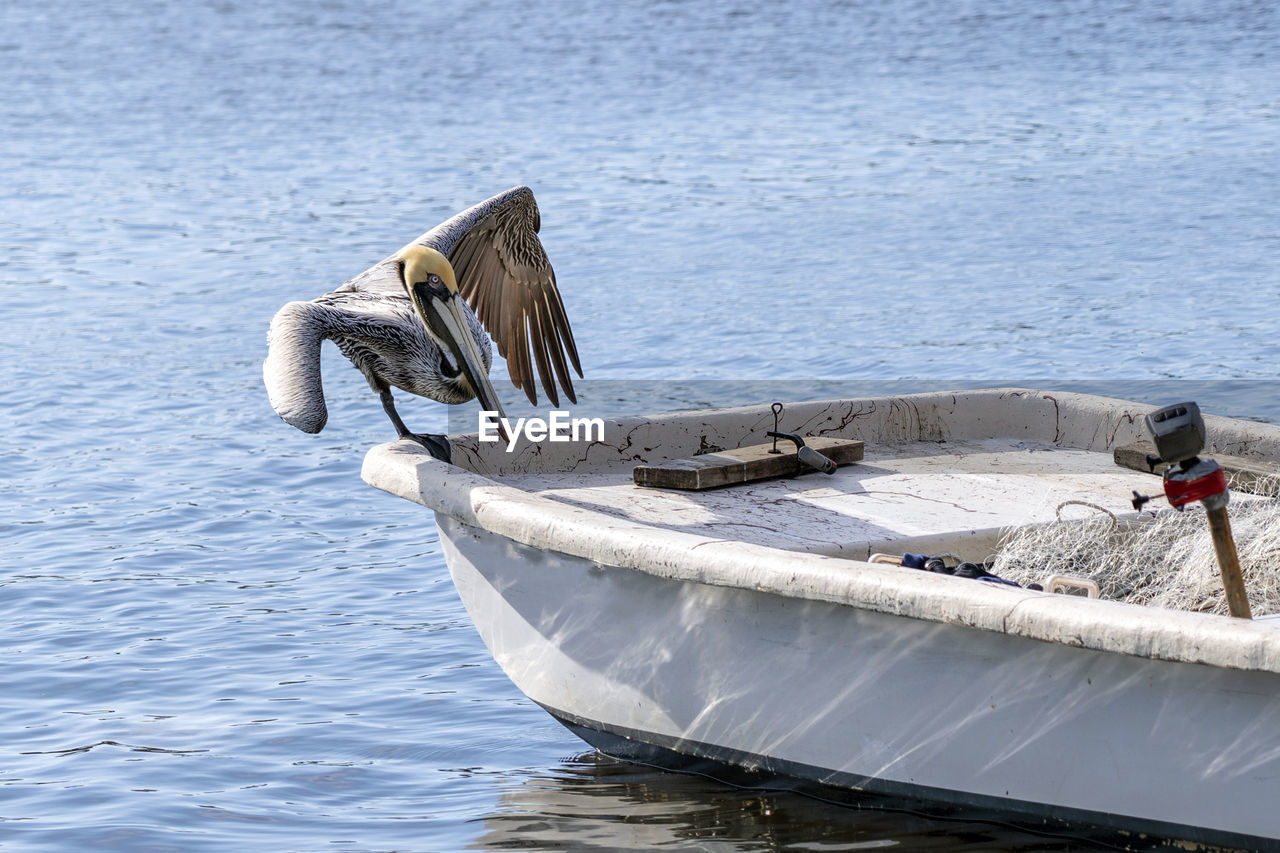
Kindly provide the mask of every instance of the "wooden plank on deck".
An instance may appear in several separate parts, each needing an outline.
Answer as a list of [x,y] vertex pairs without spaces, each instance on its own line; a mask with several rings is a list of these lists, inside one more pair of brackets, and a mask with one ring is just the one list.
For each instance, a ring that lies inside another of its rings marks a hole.
[[[711,453],[649,465],[638,465],[633,468],[633,482],[639,486],[688,490],[704,490],[729,485],[816,472],[799,462],[796,448],[791,441],[778,440],[778,454],[770,453],[773,442]],[[863,442],[849,439],[826,437],[805,437],[806,445],[828,457],[838,465],[849,464],[863,459]]]

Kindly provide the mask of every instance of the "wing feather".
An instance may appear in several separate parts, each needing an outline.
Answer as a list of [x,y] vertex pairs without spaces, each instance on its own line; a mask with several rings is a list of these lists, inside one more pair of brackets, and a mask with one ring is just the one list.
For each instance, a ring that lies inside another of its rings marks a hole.
[[[557,294],[543,293],[542,309],[546,312],[544,324],[554,330],[556,337],[556,344],[549,347],[557,375],[561,380],[562,384],[567,382],[569,378],[568,366],[565,360],[566,353],[577,371],[581,375],[576,349],[571,337],[566,341],[559,333],[559,324],[561,320],[567,324],[562,306]],[[577,403],[570,387],[566,391],[571,401]]]
[[545,329],[543,322],[543,313],[540,309],[541,300],[534,300],[534,305],[528,315],[534,358],[539,378],[554,407],[559,407],[559,401],[555,391],[556,386],[551,374],[549,346],[549,336],[558,346],[559,340],[554,330]]

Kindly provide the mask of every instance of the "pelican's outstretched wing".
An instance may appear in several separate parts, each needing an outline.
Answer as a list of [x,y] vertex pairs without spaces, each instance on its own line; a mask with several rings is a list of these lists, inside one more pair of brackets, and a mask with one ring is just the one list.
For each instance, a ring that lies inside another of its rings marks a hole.
[[538,237],[540,217],[531,189],[517,186],[454,216],[416,241],[441,251],[453,266],[460,291],[496,343],[498,352],[506,361],[513,384],[524,391],[532,404],[538,402],[532,373],[535,367],[542,385],[553,405],[559,406],[556,379],[571,402],[577,402],[567,364],[582,376],[577,350],[549,260]]
[[[497,345],[499,355],[505,359],[513,385],[524,391],[532,404],[538,402],[533,374],[535,368],[552,405],[560,405],[555,378],[571,402],[577,402],[567,365],[582,376],[577,350],[551,266],[538,237],[540,217],[531,189],[519,185],[455,215],[412,242],[436,249],[447,257],[455,273],[459,290]],[[396,253],[340,286],[336,292],[372,292],[408,298],[396,267]]]

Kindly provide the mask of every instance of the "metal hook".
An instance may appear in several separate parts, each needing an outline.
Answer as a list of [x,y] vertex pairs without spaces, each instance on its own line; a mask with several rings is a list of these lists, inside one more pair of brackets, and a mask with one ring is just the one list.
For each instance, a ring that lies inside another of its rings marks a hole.
[[770,435],[774,436],[772,448],[769,452],[771,454],[779,454],[782,452],[777,449],[777,442],[780,417],[784,410],[783,404],[779,402],[774,402],[771,407],[774,417],[774,428]]

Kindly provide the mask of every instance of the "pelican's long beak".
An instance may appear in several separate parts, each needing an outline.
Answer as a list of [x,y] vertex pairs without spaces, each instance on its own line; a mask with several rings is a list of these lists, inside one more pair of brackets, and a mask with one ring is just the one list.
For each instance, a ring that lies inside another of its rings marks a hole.
[[464,379],[477,398],[483,410],[497,413],[499,431],[504,441],[511,441],[502,422],[505,415],[497,394],[490,382],[483,361],[463,312],[461,297],[457,292],[444,289],[436,290],[425,284],[417,284],[410,288],[411,297],[418,314],[425,324],[432,338],[443,348],[447,349],[460,369]]

